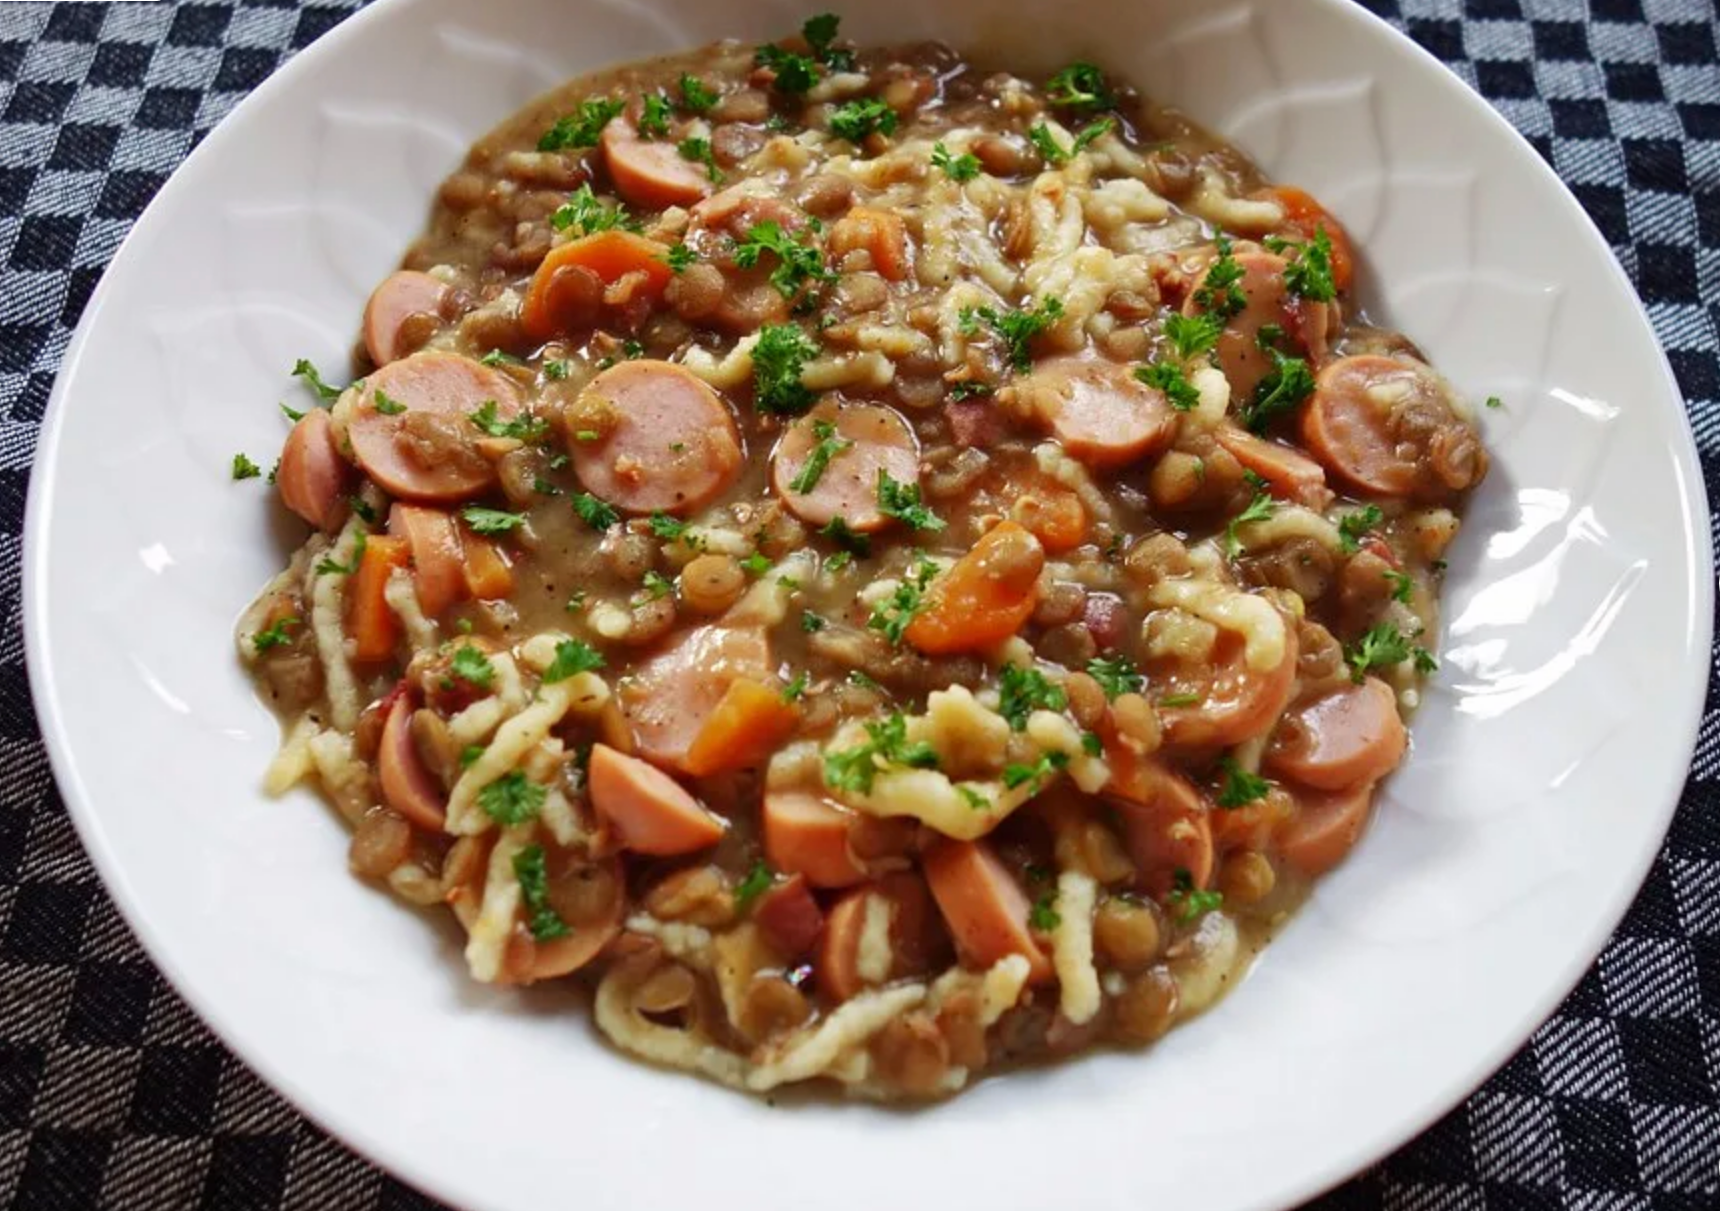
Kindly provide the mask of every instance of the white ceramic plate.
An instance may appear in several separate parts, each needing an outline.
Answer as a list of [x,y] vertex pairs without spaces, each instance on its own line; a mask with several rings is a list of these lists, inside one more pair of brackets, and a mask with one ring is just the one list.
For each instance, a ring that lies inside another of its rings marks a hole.
[[275,406],[296,356],[340,366],[368,289],[395,262],[468,142],[537,93],[583,69],[732,35],[762,39],[795,28],[803,12],[759,1],[386,0],[324,38],[244,102],[163,189],[104,278],[68,353],[46,424],[29,504],[26,594],[30,669],[55,768],[86,844],[124,912],[173,983],[242,1057],[333,1132],[423,1189],[473,1209],[698,1205],[753,1210],[794,1200],[872,1211],[882,1180],[920,1205],[1265,1208],[1296,1202],[1384,1154],[1452,1105],[1520,1045],[1591,961],[1650,865],[1685,775],[1707,668],[1712,588],[1703,492],[1677,391],[1626,280],[1577,206],[1524,143],[1433,60],[1344,0],[1206,0],[1088,6],[1033,0],[874,0],[849,12],[846,32],[864,40],[936,36],[1035,71],[1087,54],[1240,142],[1273,173],[1327,199],[1364,247],[1370,304],[1471,392],[1508,401],[1483,419],[1497,461],[1453,558],[1443,671],[1415,725],[1415,756],[1391,783],[1373,832],[1227,1003],[1145,1055],[1112,1055],[987,1082],[950,1104],[910,1114],[840,1104],[772,1108],[606,1051],[569,994],[490,992],[468,982],[448,933],[347,876],[344,829],[310,795],[270,803],[255,790],[277,735],[231,655],[230,622],[279,562],[287,531],[262,484],[228,481],[236,449],[268,464],[285,431]]

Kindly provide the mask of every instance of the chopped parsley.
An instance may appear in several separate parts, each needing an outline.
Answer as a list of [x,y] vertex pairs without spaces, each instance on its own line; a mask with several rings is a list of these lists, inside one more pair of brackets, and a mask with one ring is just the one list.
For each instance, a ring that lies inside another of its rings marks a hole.
[[665,138],[669,133],[669,121],[673,110],[667,98],[660,93],[652,93],[644,97],[638,127],[641,133],[650,138]]
[[935,769],[939,763],[936,752],[928,742],[909,742],[906,733],[906,720],[900,712],[894,712],[885,720],[864,724],[869,740],[851,749],[827,752],[824,757],[824,782],[834,790],[870,793],[876,773],[891,765],[923,769]]
[[1396,626],[1389,622],[1382,622],[1372,627],[1353,645],[1346,649],[1346,660],[1351,669],[1351,681],[1361,684],[1370,669],[1395,666],[1412,657],[1412,647]]
[[946,528],[946,523],[931,512],[930,508],[922,503],[919,486],[894,480],[884,468],[878,471],[877,499],[880,511],[886,516],[902,521],[915,531],[937,532]]
[[533,476],[533,490],[541,494],[553,496],[561,494],[561,488],[552,482],[540,476]]
[[619,515],[613,507],[590,493],[580,493],[570,498],[576,513],[585,524],[595,530],[605,530],[619,522]]
[[767,44],[756,49],[754,59],[755,65],[768,68],[774,73],[774,87],[780,91],[791,94],[803,94],[816,84],[820,77],[817,63],[811,58],[788,51],[773,44]]
[[1050,128],[1043,123],[1036,123],[1028,132],[1029,140],[1049,164],[1062,164],[1079,154],[1090,144],[1113,128],[1114,120],[1107,117],[1092,122],[1076,134],[1069,148],[1065,149],[1057,141]]
[[815,633],[826,628],[827,622],[823,617],[808,609],[803,609],[800,620],[800,628],[805,633]]
[[349,562],[344,564],[334,560],[331,554],[324,554],[315,567],[316,575],[334,574],[351,575],[359,569],[367,543],[367,534],[363,531],[357,531]]
[[1353,554],[1360,549],[1360,539],[1366,534],[1381,523],[1383,516],[1381,509],[1376,504],[1369,504],[1360,509],[1350,512],[1339,520],[1338,527],[1341,550],[1347,554]]
[[1180,313],[1172,313],[1166,317],[1163,328],[1164,335],[1171,342],[1179,357],[1186,360],[1215,347],[1224,330],[1223,317],[1210,313],[1193,316],[1187,316]]
[[1171,709],[1195,706],[1202,702],[1199,694],[1191,692],[1181,692],[1164,696],[1158,700],[1157,705],[1161,708]]
[[231,464],[231,478],[235,481],[241,481],[262,476],[262,469],[243,452],[234,454]]
[[1409,603],[1413,587],[1413,578],[1406,573],[1393,569],[1389,569],[1384,572],[1384,577],[1391,586],[1391,595],[1392,599],[1401,603]]
[[770,570],[774,565],[772,560],[761,552],[756,550],[745,558],[739,561],[741,568],[752,575],[762,575]]
[[463,644],[453,652],[449,667],[451,675],[481,689],[490,689],[493,685],[495,674],[494,665],[482,650],[469,644]]
[[551,684],[564,680],[580,673],[602,669],[607,664],[604,656],[589,644],[576,639],[557,642],[554,658],[542,675],[543,683]]
[[1312,240],[1299,246],[1277,237],[1269,237],[1263,242],[1267,248],[1278,253],[1293,252],[1283,273],[1286,285],[1291,292],[1313,302],[1330,302],[1337,294],[1332,271],[1332,244],[1324,225],[1318,227]]
[[705,166],[709,180],[714,183],[720,183],[723,179],[723,175],[716,161],[712,144],[708,138],[698,137],[688,137],[677,143],[677,151],[682,158]]
[[1052,105],[1079,111],[1088,111],[1113,107],[1116,102],[1115,96],[1108,86],[1100,69],[1090,62],[1077,61],[1060,70],[1051,77],[1047,85],[1047,99]]
[[569,613],[577,613],[584,609],[587,601],[588,594],[582,590],[571,595],[564,606],[564,610]]
[[733,902],[736,912],[744,911],[756,899],[771,887],[774,877],[768,865],[762,859],[756,861],[745,877],[736,887],[733,893]]
[[597,365],[600,370],[610,368],[622,360],[636,360],[643,357],[645,352],[644,346],[636,340],[628,339],[622,342],[618,353],[612,352],[599,359]]
[[1081,741],[1083,751],[1088,755],[1095,758],[1102,756],[1104,751],[1102,738],[1096,733],[1091,731],[1082,732]]
[[846,102],[833,110],[829,119],[830,128],[833,133],[855,144],[859,144],[872,134],[877,133],[887,136],[897,130],[898,116],[889,105],[877,98],[865,98]]
[[772,219],[751,226],[745,239],[737,244],[734,253],[735,263],[742,268],[751,268],[757,265],[761,256],[767,252],[774,254],[779,262],[769,275],[769,281],[785,299],[793,299],[808,281],[833,281],[838,276],[825,267],[823,257],[817,248],[797,240],[787,233]]
[[[322,377],[316,366],[306,359],[297,359],[292,372],[293,376],[299,378],[323,401],[332,402],[340,396],[342,389],[331,386]],[[295,420],[304,414],[300,413],[294,416]]]
[[804,696],[808,687],[810,680],[809,674],[803,669],[794,679],[785,686],[781,693],[782,700],[786,703],[794,703]]
[[302,419],[307,415],[306,411],[297,410],[292,408],[284,402],[279,402],[278,407],[288,420],[295,423]]
[[882,686],[875,680],[861,670],[853,668],[848,675],[849,683],[859,688],[871,691],[882,692]]
[[1315,390],[1315,378],[1305,359],[1285,355],[1275,349],[1267,349],[1268,354],[1275,366],[1258,385],[1251,400],[1240,409],[1239,418],[1252,432],[1261,433],[1274,418],[1295,408]]
[[534,939],[541,942],[554,940],[567,936],[571,930],[549,903],[547,865],[543,846],[534,843],[526,846],[513,856],[512,865],[526,913],[526,924]]
[[[871,554],[870,536],[854,531],[843,516],[837,514],[829,523],[819,529],[818,533],[831,539],[843,548],[843,553],[865,558]],[[837,566],[832,559],[830,566]]]
[[1495,395],[1485,398],[1484,407],[1491,409],[1498,409],[1504,406],[1500,397]]
[[1063,307],[1059,298],[1049,297],[1036,307],[1021,308],[1000,312],[990,307],[963,308],[960,313],[960,329],[964,335],[978,335],[982,321],[1003,341],[1011,364],[1016,372],[1024,373],[1032,368],[1031,341],[1063,316]]
[[790,489],[796,493],[803,494],[811,492],[823,475],[832,459],[853,446],[852,441],[838,437],[834,424],[824,420],[813,420],[812,428],[816,443],[801,471],[790,483]]
[[654,536],[666,542],[674,542],[682,540],[685,536],[690,524],[659,511],[651,514],[647,522]]
[[498,367],[508,365],[516,366],[525,364],[524,360],[519,357],[498,348],[488,351],[478,359],[481,364],[491,367]]
[[1195,887],[1191,872],[1184,868],[1177,868],[1173,876],[1173,887],[1167,898],[1169,905],[1175,908],[1178,920],[1186,925],[1209,911],[1217,911],[1223,904],[1223,894],[1215,890],[1200,890]]
[[681,73],[678,84],[681,99],[680,104],[682,109],[695,114],[702,114],[715,106],[720,98],[718,93],[704,84],[701,80],[687,73]]
[[1430,651],[1418,645],[1413,648],[1412,653],[1413,664],[1416,672],[1426,675],[1437,671],[1439,666],[1437,660]]
[[1241,768],[1232,757],[1227,756],[1219,763],[1225,777],[1216,800],[1220,808],[1233,809],[1261,800],[1268,794],[1270,787],[1268,781]]
[[978,176],[982,170],[982,163],[974,154],[966,153],[952,157],[948,149],[942,141],[934,143],[931,155],[931,165],[942,170],[952,180],[959,182],[966,182]]
[[697,254],[683,242],[678,242],[668,248],[662,259],[674,273],[679,274],[683,272],[697,260]]
[[478,534],[488,536],[508,533],[522,526],[526,519],[524,514],[477,506],[468,506],[461,511],[461,518]]
[[566,379],[570,371],[570,363],[564,359],[551,359],[544,362],[542,366],[542,372],[545,379],[552,381],[561,381]]
[[301,619],[289,616],[278,619],[267,628],[254,634],[252,642],[254,651],[259,654],[274,648],[288,645],[293,641],[288,633],[289,628],[301,625]]
[[1061,711],[1067,707],[1067,697],[1063,689],[1049,681],[1039,670],[1007,663],[1001,668],[999,685],[1000,699],[999,712],[1008,722],[1013,731],[1023,731],[1031,712],[1038,709]]
[[673,590],[673,583],[654,570],[647,570],[642,577],[642,588],[648,601],[656,601],[668,596]]
[[1042,894],[1034,901],[1029,914],[1028,923],[1033,930],[1044,933],[1048,933],[1057,929],[1061,923],[1061,915],[1054,910],[1057,899],[1057,892],[1053,889]]
[[1138,693],[1144,688],[1145,678],[1127,656],[1120,655],[1110,658],[1094,658],[1088,662],[1086,672],[1096,680],[1108,699],[1114,700],[1125,693]]
[[1228,523],[1224,532],[1223,544],[1226,555],[1234,560],[1243,553],[1244,548],[1239,535],[1239,526],[1266,520],[1274,515],[1276,506],[1269,493],[1257,487],[1255,494],[1247,506]]
[[806,362],[817,356],[820,350],[816,341],[796,324],[762,326],[752,353],[756,407],[761,411],[778,414],[798,413],[811,406],[816,396],[801,382],[801,373]]
[[1162,392],[1170,406],[1177,411],[1187,412],[1197,408],[1200,401],[1199,392],[1187,378],[1180,366],[1170,362],[1156,362],[1150,365],[1138,367],[1133,374],[1137,380]]
[[562,117],[540,136],[537,146],[539,151],[553,151],[596,146],[604,126],[623,112],[625,106],[622,100],[611,98],[593,98],[582,101],[575,112]]
[[1219,254],[1209,267],[1202,283],[1193,296],[1195,302],[1202,310],[1223,320],[1240,313],[1247,306],[1247,297],[1240,284],[1245,272],[1232,254],[1232,244],[1228,237],[1221,233],[1215,237],[1215,247]]
[[921,555],[918,565],[911,574],[905,573],[889,597],[874,605],[867,623],[868,628],[882,633],[892,645],[900,645],[906,630],[924,606],[924,591],[940,570],[936,563]]
[[463,748],[459,756],[458,761],[461,769],[468,769],[480,758],[486,750],[485,746],[474,743]]
[[393,399],[379,388],[374,391],[373,406],[376,412],[382,415],[390,416],[404,414],[407,410],[407,406]]
[[1036,791],[1046,781],[1068,764],[1069,755],[1060,751],[1048,751],[1043,753],[1031,764],[1010,763],[1005,765],[1002,772],[1002,782],[1007,789],[1016,789],[1029,783],[1034,783]]
[[607,205],[592,192],[588,182],[570,194],[567,201],[550,214],[550,223],[558,231],[571,231],[581,236],[618,228],[635,231],[640,225],[620,204]]
[[836,37],[841,19],[834,13],[822,13],[809,18],[802,26],[802,34],[817,59],[836,70],[849,70],[855,65],[852,51],[833,49],[831,45]]
[[970,808],[980,811],[989,811],[994,805],[992,801],[971,786],[964,784],[956,784],[956,790]]
[[548,434],[549,422],[526,411],[508,421],[499,418],[497,401],[487,399],[473,412],[468,414],[468,419],[478,428],[489,436],[515,439],[529,443],[539,442]]
[[959,402],[970,398],[987,396],[993,393],[993,387],[989,384],[977,379],[965,379],[953,384],[946,393],[946,398],[951,401]]

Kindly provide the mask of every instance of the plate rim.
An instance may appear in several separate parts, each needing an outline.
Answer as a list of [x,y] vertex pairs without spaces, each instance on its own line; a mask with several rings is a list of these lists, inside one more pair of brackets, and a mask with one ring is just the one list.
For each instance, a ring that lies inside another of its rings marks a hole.
[[[118,912],[162,978],[231,1054],[331,1138],[413,1188],[456,1207],[465,1193],[437,1187],[412,1158],[371,1135],[365,1123],[347,1120],[338,1104],[300,1085],[290,1072],[261,1056],[239,1021],[219,1018],[173,956],[173,944],[148,921],[83,784],[72,740],[64,729],[53,671],[51,621],[47,611],[49,502],[58,479],[66,394],[116,277],[187,186],[187,168],[215,158],[235,134],[241,119],[371,26],[417,0],[372,0],[300,50],[233,106],[176,167],[138,217],[107,264],[61,357],[31,460],[22,537],[20,601],[22,606],[26,672],[50,772],[81,844]],[[1605,903],[1593,929],[1521,1015],[1417,1111],[1353,1136],[1300,1182],[1255,1199],[1258,1208],[1295,1205],[1326,1192],[1418,1137],[1487,1082],[1533,1035],[1597,961],[1639,893],[1662,850],[1690,775],[1689,759],[1678,771],[1665,771],[1663,792],[1649,797],[1665,817],[1654,829],[1655,843],[1627,868],[1630,878]],[[1646,306],[1611,245],[1562,179],[1521,132],[1474,87],[1409,36],[1354,0],[1303,0],[1362,26],[1437,72],[1450,99],[1511,138],[1520,159],[1555,187],[1560,203],[1596,243],[1653,346],[1663,385],[1681,405],[1686,400]],[[1715,587],[1710,510],[1690,413],[1678,408],[1679,435],[1671,450],[1688,541],[1679,544],[1692,584],[1686,640],[1697,650],[1713,651]],[[1700,676],[1692,678],[1676,714],[1679,751],[1694,755],[1712,672]],[[793,12],[822,6],[799,0]]]

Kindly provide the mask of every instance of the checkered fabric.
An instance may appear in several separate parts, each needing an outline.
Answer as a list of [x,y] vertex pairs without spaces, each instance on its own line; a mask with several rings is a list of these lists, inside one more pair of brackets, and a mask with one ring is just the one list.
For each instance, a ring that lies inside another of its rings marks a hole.
[[[246,92],[357,6],[352,0],[242,0],[220,3],[0,3],[0,619],[0,1205],[22,1211],[122,1208],[128,1211],[399,1211],[437,1206],[359,1159],[298,1116],[219,1045],[162,981],[112,907],[78,844],[45,762],[23,668],[18,565],[25,486],[50,385],[80,311],[134,218],[180,161]],[[1636,904],[1594,969],[1528,1046],[1467,1103],[1393,1157],[1315,1204],[1330,1209],[1568,1208],[1577,1211],[1720,1209],[1720,710],[1712,686],[1693,771],[1668,842]],[[1644,298],[1689,405],[1711,500],[1720,486],[1720,379],[1715,326],[1720,310],[1720,71],[1713,0],[1367,0],[1490,99],[1556,168],[1600,226]]]

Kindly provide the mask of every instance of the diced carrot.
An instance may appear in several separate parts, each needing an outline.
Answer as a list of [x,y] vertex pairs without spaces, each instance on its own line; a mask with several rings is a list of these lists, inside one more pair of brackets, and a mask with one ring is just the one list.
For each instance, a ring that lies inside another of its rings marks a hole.
[[849,252],[863,248],[871,254],[874,270],[890,281],[902,281],[911,270],[905,225],[900,215],[895,212],[857,205],[831,227],[829,239],[829,250],[833,261],[839,260]]
[[1334,285],[1341,292],[1349,290],[1354,274],[1354,256],[1352,244],[1345,229],[1329,211],[1308,193],[1300,188],[1280,185],[1269,188],[1264,193],[1284,207],[1287,225],[1306,239],[1312,239],[1320,228],[1324,228],[1331,242],[1331,261]]
[[347,586],[347,627],[354,641],[354,659],[365,662],[386,660],[393,654],[400,632],[399,621],[384,597],[389,575],[396,568],[406,566],[409,554],[408,544],[404,539],[374,534],[368,539],[356,573],[350,579]]
[[1059,554],[1077,548],[1087,537],[1089,521],[1086,509],[1077,493],[1048,477],[1036,476],[1025,480],[1020,494],[1011,507],[1010,516],[1035,536],[1048,554]]
[[990,530],[926,591],[925,606],[905,630],[905,637],[913,646],[929,655],[984,650],[1014,635],[1032,614],[1038,599],[1038,579],[1045,562],[1045,552],[1038,539],[1019,523],[1005,520]]
[[645,274],[645,291],[653,297],[660,297],[673,274],[666,261],[666,246],[636,234],[612,228],[554,247],[536,269],[520,311],[521,328],[532,340],[545,341],[561,333],[554,303],[553,281],[560,269],[583,268],[607,285],[632,272]]
[[467,532],[462,537],[465,581],[472,597],[477,600],[494,600],[507,598],[513,592],[515,580],[511,567],[506,557],[495,544]]
[[697,777],[722,771],[742,769],[763,763],[780,742],[793,732],[801,714],[795,705],[783,699],[781,692],[748,677],[733,680],[687,751],[683,768]]

